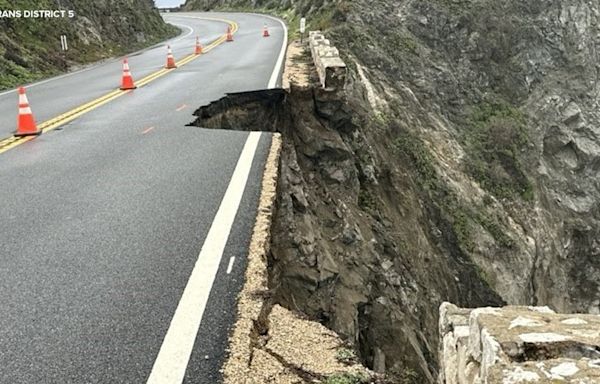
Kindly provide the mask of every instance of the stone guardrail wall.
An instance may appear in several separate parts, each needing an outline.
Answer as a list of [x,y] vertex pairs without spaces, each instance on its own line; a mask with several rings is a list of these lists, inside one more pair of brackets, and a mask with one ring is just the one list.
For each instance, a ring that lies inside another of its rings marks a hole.
[[585,384],[600,383],[600,316],[579,314],[558,314],[546,307],[518,307],[463,309],[449,303],[443,303],[440,308],[439,330],[440,334],[440,384],[507,384],[572,383]]
[[329,40],[325,38],[321,31],[311,31],[309,34],[309,44],[311,52],[319,77],[322,87],[328,89],[336,89],[344,87],[347,71],[346,65],[340,57],[338,49],[332,46]]

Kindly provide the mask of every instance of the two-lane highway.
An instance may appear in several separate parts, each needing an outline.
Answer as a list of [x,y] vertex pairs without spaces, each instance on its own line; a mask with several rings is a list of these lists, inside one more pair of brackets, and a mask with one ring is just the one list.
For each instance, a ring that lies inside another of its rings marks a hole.
[[[243,281],[246,254],[254,221],[263,167],[271,139],[268,134],[204,130],[188,126],[194,109],[229,92],[272,87],[279,78],[286,32],[280,21],[253,14],[167,14],[167,20],[183,27],[183,35],[171,41],[176,59],[188,55],[198,34],[205,44],[220,37],[228,24],[204,18],[228,19],[239,27],[232,43],[225,43],[181,67],[58,128],[0,154],[0,383],[182,383],[217,383],[229,330],[235,315],[235,300]],[[120,62],[112,61],[29,87],[28,95],[38,122],[50,119],[114,89],[119,84]],[[138,79],[163,67],[166,57],[165,43],[130,58],[132,72]],[[0,96],[1,134],[13,131],[16,117],[16,95],[10,92]],[[270,26],[271,38],[261,37],[263,24]]]
[[[43,122],[108,93],[119,87],[122,73],[122,57],[86,69],[29,85],[27,89],[28,97],[38,122]],[[174,22],[183,32],[180,36],[146,50],[135,53],[129,56],[129,62],[134,78],[139,80],[163,68],[166,62],[167,45],[171,45],[175,58],[181,58],[193,52],[196,36],[200,37],[202,43],[206,45],[220,37],[225,31],[227,24],[220,21],[214,21],[194,19],[187,19],[184,23]],[[0,139],[9,136],[16,128],[15,124],[17,112],[16,105],[16,90],[11,90],[0,93]]]

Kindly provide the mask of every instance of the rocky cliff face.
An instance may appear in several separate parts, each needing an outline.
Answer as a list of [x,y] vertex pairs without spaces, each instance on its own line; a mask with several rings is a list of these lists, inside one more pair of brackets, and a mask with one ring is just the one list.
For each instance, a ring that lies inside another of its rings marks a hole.
[[332,6],[330,1],[316,1],[302,0],[285,0],[281,1],[273,0],[187,0],[184,5],[184,10],[202,10],[209,11],[214,9],[231,8],[261,8],[268,9],[291,10],[302,13],[328,9]]
[[[70,66],[91,62],[148,46],[178,33],[176,28],[164,23],[157,11],[152,0],[119,0],[115,1],[61,0],[61,9],[75,11],[75,18],[45,19],[22,19],[0,18],[0,89],[10,87],[64,71]],[[56,1],[45,0],[41,1],[20,0],[0,2],[2,10],[53,10],[58,9]],[[70,50],[66,53],[61,52],[60,34],[67,35]]]
[[[599,174],[600,132],[598,66],[600,39],[600,3],[580,0],[546,1],[436,0],[318,2],[322,6],[308,17],[329,19],[332,27],[326,33],[340,49],[351,72],[344,93],[298,92],[286,108],[292,128],[284,136],[278,210],[273,231],[271,284],[278,303],[307,313],[351,340],[370,367],[396,375],[399,382],[432,382],[437,374],[437,308],[444,299],[465,307],[503,304],[546,305],[561,312],[600,313]],[[242,2],[222,2],[218,5],[237,5]]]

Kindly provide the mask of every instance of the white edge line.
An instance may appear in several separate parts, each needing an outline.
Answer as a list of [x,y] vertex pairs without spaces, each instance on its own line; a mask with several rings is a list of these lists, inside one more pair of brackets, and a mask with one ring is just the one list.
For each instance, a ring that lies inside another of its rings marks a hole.
[[[121,61],[123,57],[130,56],[143,52],[150,47],[134,52],[128,54],[121,57],[115,58],[111,58],[103,60],[97,63],[92,63],[89,67],[85,68],[72,72],[67,73],[37,82],[29,84],[23,85],[26,88],[31,88],[78,74],[94,69],[98,68],[100,66],[113,63],[117,61]],[[193,33],[193,28],[189,26],[183,24],[179,24],[171,23],[172,24],[187,27],[190,31],[186,35],[175,38],[175,40],[168,40],[164,41],[164,44],[170,43],[171,44],[177,42],[182,39],[187,37]],[[14,92],[17,92],[17,88],[15,88],[0,92],[0,97]]]
[[288,43],[288,30],[286,25],[281,19],[277,18],[267,15],[261,15],[267,18],[277,21],[282,25],[284,34],[281,50],[270,79],[268,85],[269,90],[277,86],[277,82],[281,73],[287,47]]
[[[242,13],[266,18],[279,22],[282,25],[284,34],[283,38],[282,47],[271,76],[267,86],[269,89],[276,88],[279,77],[281,73],[286,51],[288,43],[288,29],[285,23],[280,19],[269,15],[256,13]],[[191,18],[206,19],[210,19],[210,14],[208,17],[198,16],[177,15],[173,17]],[[226,16],[227,12],[222,13],[218,12],[215,14],[219,15],[224,14]],[[203,12],[206,14],[207,12]],[[236,14],[235,12],[232,14]]]
[[[288,32],[287,27],[283,21],[277,18],[268,15],[258,14],[254,14],[277,21],[282,25],[284,32],[284,37],[281,51],[277,61],[273,72],[268,84],[268,88],[275,88],[282,67],[288,40],[287,36]],[[116,61],[120,61],[122,58],[118,58],[96,64],[92,64],[90,67],[71,72],[34,83],[25,85],[26,88],[31,88],[77,74],[85,72],[98,67],[98,66]],[[193,28],[190,27],[184,24],[169,22],[172,24],[189,28],[188,34],[179,37],[174,40],[168,40],[164,42],[174,43],[179,41],[193,33]],[[17,91],[16,89],[12,89],[0,93],[0,97]],[[173,17],[194,18],[200,19],[200,17],[178,15]],[[128,54],[133,55],[141,51],[139,51]]]
[[[71,72],[54,77],[34,83],[25,85],[22,85],[27,88],[31,88],[37,86],[42,85],[49,82],[57,80],[77,74],[85,72],[98,67],[98,66],[107,63],[103,62],[95,65],[91,65],[90,67]],[[17,92],[17,87],[0,93],[0,97],[14,92]]]
[[167,41],[171,44],[175,43],[191,35],[194,31],[194,29],[188,25],[167,21],[167,23],[177,26],[179,26],[184,27],[189,29],[189,31],[186,35],[178,37],[175,40]]
[[149,384],[181,384],[184,378],[188,363],[207,303],[233,223],[239,207],[247,182],[261,134],[260,132],[251,132],[248,136],[227,189],[216,214],[171,322],[160,349],[147,382]]
[[233,271],[232,270],[235,260],[235,256],[232,256],[229,261],[229,262],[226,273],[229,274]]

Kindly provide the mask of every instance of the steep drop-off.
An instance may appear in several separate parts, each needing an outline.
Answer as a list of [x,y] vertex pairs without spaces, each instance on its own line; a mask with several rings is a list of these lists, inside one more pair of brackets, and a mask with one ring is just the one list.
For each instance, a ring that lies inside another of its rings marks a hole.
[[[326,33],[340,50],[350,70],[346,91],[335,94],[308,90],[293,92],[276,105],[261,101],[248,110],[255,111],[267,106],[260,119],[276,117],[273,128],[284,133],[278,208],[273,225],[271,284],[276,301],[289,308],[301,310],[351,340],[369,366],[396,376],[399,382],[432,383],[437,373],[438,305],[445,300],[467,307],[502,304],[547,305],[560,312],[600,312],[599,184],[598,48],[600,44],[600,3],[580,0],[548,1],[435,0],[415,1],[323,1],[306,16],[331,19]],[[217,123],[239,129],[243,108],[236,108]],[[255,5],[259,2],[219,1],[218,6]],[[289,7],[304,6],[310,1],[289,3]]]
[[[88,63],[145,47],[177,34],[178,29],[164,22],[155,8],[152,0],[118,0],[114,1],[102,0],[97,1],[81,0],[60,0],[61,9],[75,11],[76,16],[72,18],[38,19],[16,18],[0,18],[0,89],[11,87],[62,72],[75,65]],[[0,1],[0,10],[52,10],[59,9],[56,1],[45,0],[39,1],[26,0],[12,1]],[[64,34],[68,37],[69,49],[66,53],[61,52],[60,34]]]

